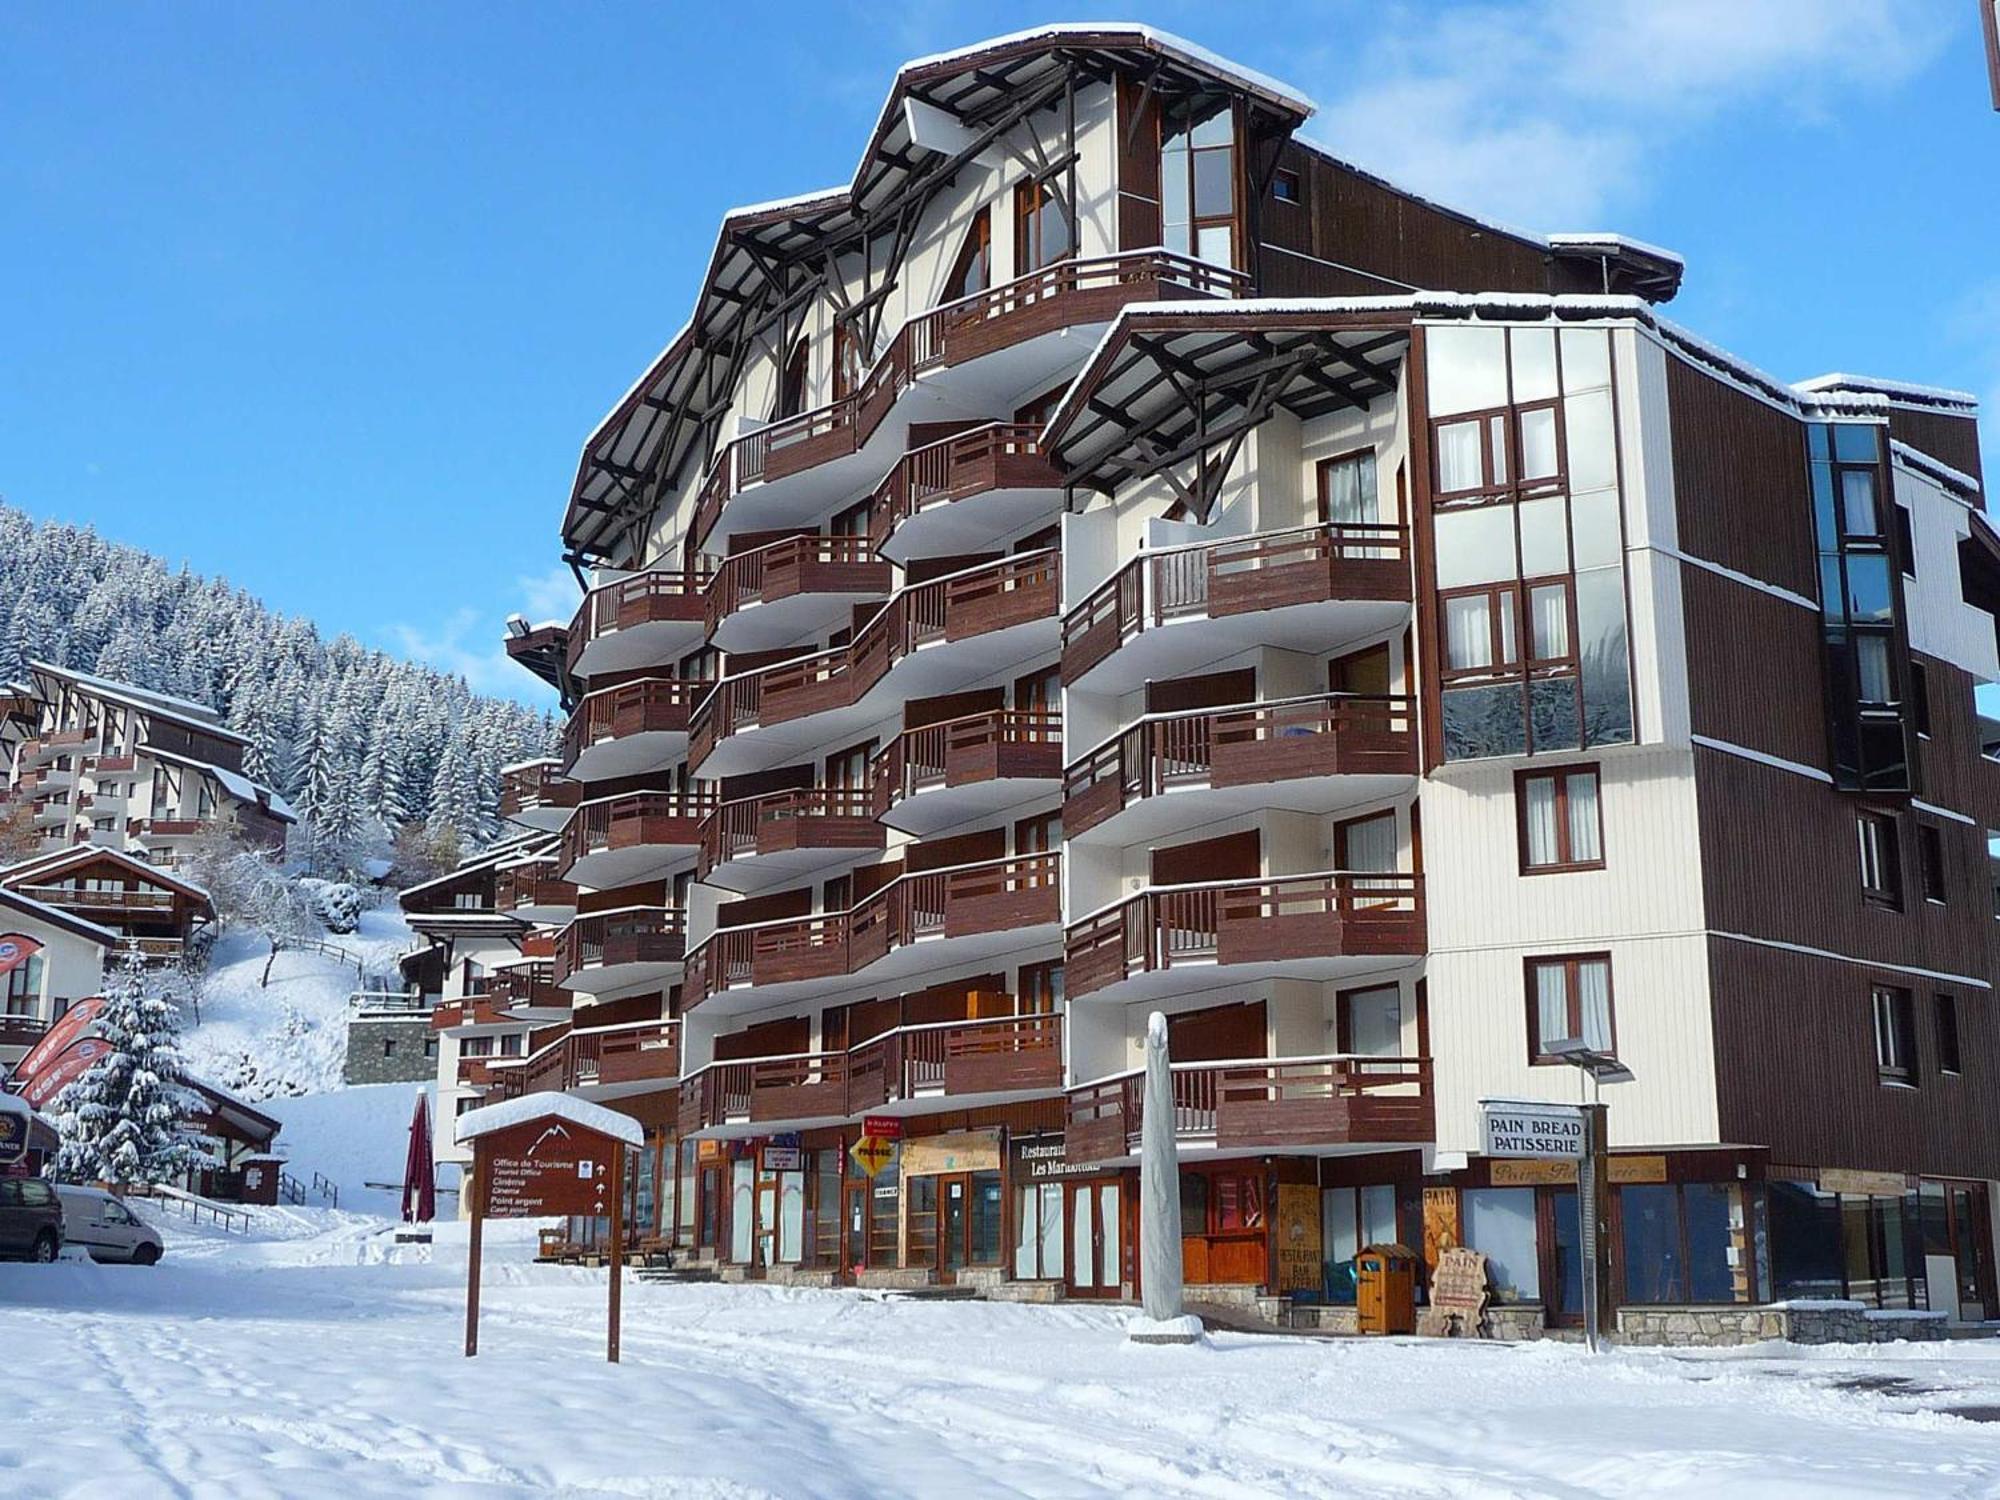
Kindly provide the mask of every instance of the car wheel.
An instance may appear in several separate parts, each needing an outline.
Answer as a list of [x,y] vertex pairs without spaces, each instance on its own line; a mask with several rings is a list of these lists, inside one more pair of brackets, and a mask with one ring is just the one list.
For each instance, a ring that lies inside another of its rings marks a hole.
[[142,1266],[151,1266],[157,1264],[160,1259],[161,1253],[159,1246],[147,1245],[142,1245],[135,1250],[132,1263]]
[[57,1239],[53,1233],[44,1230],[34,1241],[31,1260],[38,1263],[51,1263],[56,1259],[59,1247]]

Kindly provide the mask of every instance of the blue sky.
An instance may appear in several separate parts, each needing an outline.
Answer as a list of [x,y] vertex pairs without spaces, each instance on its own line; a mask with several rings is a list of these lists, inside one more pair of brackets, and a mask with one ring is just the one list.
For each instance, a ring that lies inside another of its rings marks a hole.
[[[1680,250],[1690,268],[1672,317],[1786,379],[1842,368],[1969,389],[2000,403],[2000,116],[1989,109],[1972,0],[1523,0],[1519,4],[1179,4],[1027,10],[987,4],[259,4],[93,5],[67,1],[0,9],[0,496],[34,514],[79,522],[249,587],[273,605],[533,700],[534,687],[496,652],[504,616],[569,611],[555,533],[581,439],[682,321],[724,208],[845,181],[900,60],[1050,19],[1142,18],[1295,84],[1323,107],[1306,132],[1354,160],[1453,203],[1535,230],[1617,229]],[[2000,472],[1999,414],[1987,464]]]

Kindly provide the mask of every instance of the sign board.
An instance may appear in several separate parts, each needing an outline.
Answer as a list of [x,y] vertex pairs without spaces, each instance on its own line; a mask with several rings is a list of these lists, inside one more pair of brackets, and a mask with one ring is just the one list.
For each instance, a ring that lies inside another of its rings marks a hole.
[[1054,1180],[1074,1175],[1093,1174],[1101,1170],[1094,1162],[1070,1162],[1067,1157],[1066,1136],[1064,1132],[1046,1132],[1030,1135],[1014,1135],[1010,1140],[1012,1177],[1016,1184]]
[[998,1128],[992,1128],[905,1140],[902,1149],[902,1172],[903,1176],[948,1174],[975,1171],[999,1171],[1001,1166]]
[[1316,1185],[1280,1183],[1277,1188],[1276,1219],[1278,1288],[1281,1292],[1318,1291],[1323,1284],[1322,1243],[1319,1191]]
[[[1572,1161],[1499,1159],[1489,1164],[1489,1181],[1492,1186],[1567,1185],[1577,1182],[1578,1164]],[[1614,1185],[1657,1184],[1667,1182],[1667,1166],[1664,1154],[1611,1156],[1607,1161],[1607,1181]]]
[[868,1179],[879,1176],[893,1164],[896,1158],[896,1147],[894,1143],[869,1135],[863,1135],[856,1141],[849,1154],[860,1174]]
[[22,1160],[27,1150],[33,1116],[25,1110],[0,1109],[0,1165],[11,1165]]
[[615,1193],[612,1171],[615,1142],[557,1118],[547,1117],[482,1136],[477,1143],[478,1159],[475,1171],[486,1217],[604,1216]]
[[1905,1178],[1901,1173],[1843,1169],[1822,1169],[1818,1174],[1818,1185],[1824,1191],[1861,1196],[1885,1196],[1900,1197],[1908,1191]]
[[887,1141],[901,1140],[903,1133],[903,1121],[900,1117],[869,1115],[864,1117],[862,1134],[868,1136]]
[[0,974],[8,973],[26,963],[43,949],[43,944],[35,938],[23,934],[9,933],[0,936]]
[[12,1076],[17,1086],[32,1077],[58,1056],[75,1040],[92,1027],[103,1007],[103,997],[89,997],[74,1004],[50,1026],[40,1039],[14,1066]]
[[1460,1244],[1460,1220],[1458,1190],[1452,1187],[1425,1187],[1422,1198],[1424,1259],[1433,1270],[1439,1265],[1442,1252]]
[[804,1153],[799,1146],[770,1145],[763,1148],[761,1166],[765,1172],[798,1171],[803,1169]]
[[1584,1154],[1584,1121],[1577,1107],[1520,1101],[1487,1101],[1483,1101],[1483,1150],[1487,1156],[1580,1161]]

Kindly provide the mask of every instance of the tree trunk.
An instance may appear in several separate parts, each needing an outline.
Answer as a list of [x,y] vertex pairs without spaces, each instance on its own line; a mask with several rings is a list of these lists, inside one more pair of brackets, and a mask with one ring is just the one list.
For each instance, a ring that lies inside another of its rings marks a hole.
[[280,943],[275,939],[271,939],[266,963],[263,969],[260,984],[260,988],[268,988],[269,979],[276,955],[280,950]]

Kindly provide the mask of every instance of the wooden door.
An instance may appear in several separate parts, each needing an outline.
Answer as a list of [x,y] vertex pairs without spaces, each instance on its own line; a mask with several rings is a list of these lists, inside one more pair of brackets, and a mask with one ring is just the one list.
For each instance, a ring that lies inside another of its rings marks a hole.
[[1120,1182],[1114,1177],[1073,1180],[1066,1184],[1066,1231],[1068,1235],[1065,1277],[1069,1297],[1116,1299],[1121,1295],[1122,1241],[1124,1222]]

